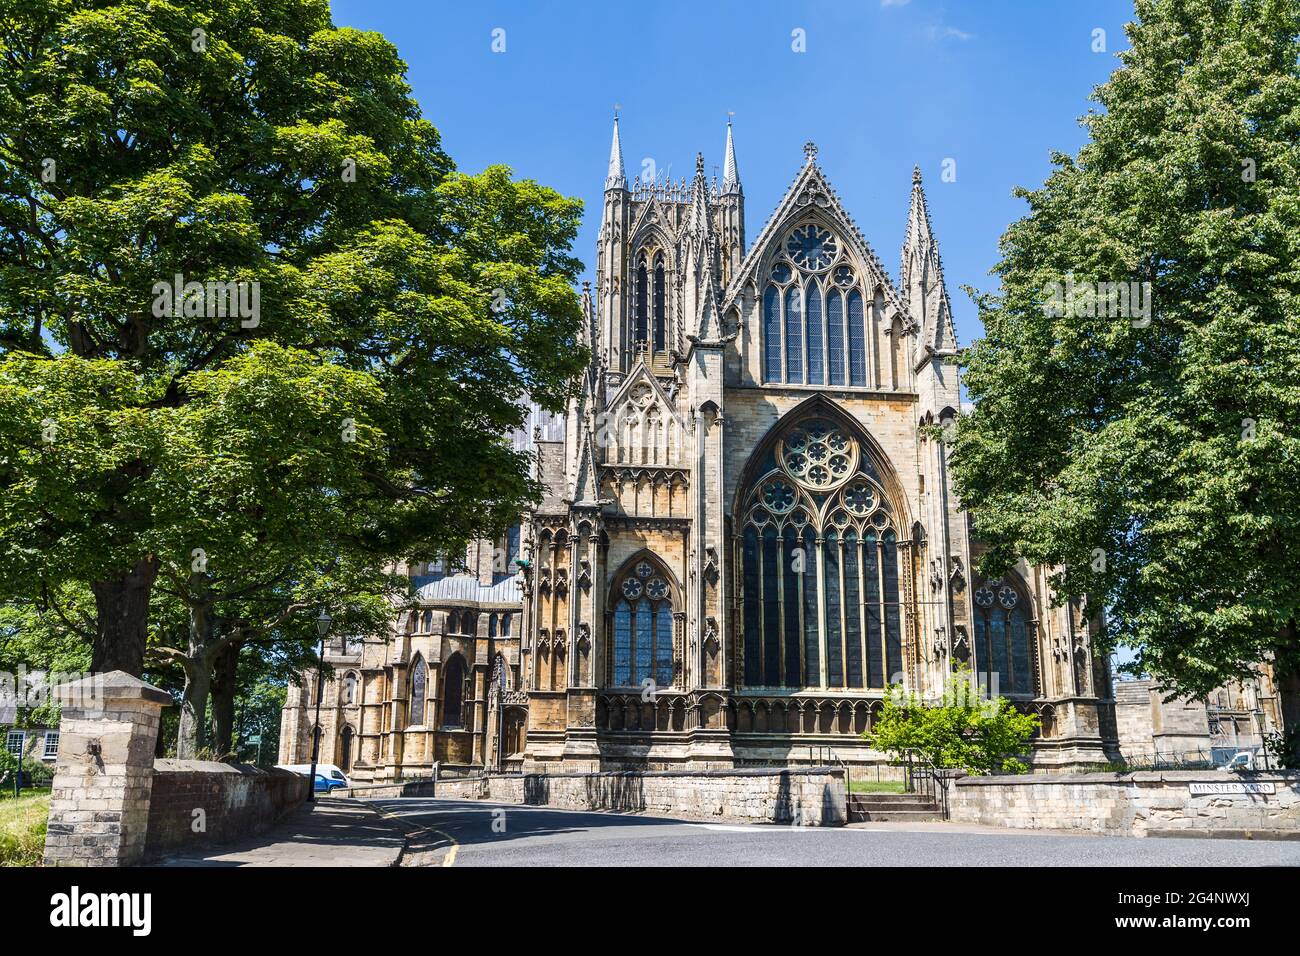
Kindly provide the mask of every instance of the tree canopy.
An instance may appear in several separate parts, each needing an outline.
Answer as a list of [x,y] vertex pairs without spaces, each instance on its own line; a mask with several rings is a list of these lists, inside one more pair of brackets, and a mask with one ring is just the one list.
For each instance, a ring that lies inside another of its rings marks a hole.
[[433,557],[510,520],[533,492],[526,461],[503,437],[522,422],[526,400],[557,408],[583,361],[575,283],[580,265],[569,253],[582,205],[496,165],[472,176],[458,172],[413,98],[397,51],[381,35],[333,27],[325,0],[132,0],[95,4],[63,0],[0,0],[0,273],[0,598],[25,599],[82,582],[96,597],[94,668],[142,672],[150,596],[161,568],[207,562],[276,569],[283,554],[349,553],[354,560]]
[[[979,536],[992,546],[984,566],[995,573],[1019,556],[1059,568],[1059,593],[1090,596],[1093,611],[1106,610],[1106,639],[1136,649],[1136,668],[1201,694],[1273,657],[1282,676],[1300,673],[1300,549],[1300,252],[1300,6],[1293,0],[1139,0],[1120,67],[1093,95],[1101,107],[1082,119],[1090,139],[1076,156],[1054,155],[1055,169],[1040,189],[1019,191],[1030,211],[1002,236],[998,292],[977,297],[986,334],[966,354],[965,383],[975,408],[957,427],[952,465]],[[1127,311],[1123,299],[1101,283],[1135,283]],[[1062,287],[1077,293],[1062,304]]]

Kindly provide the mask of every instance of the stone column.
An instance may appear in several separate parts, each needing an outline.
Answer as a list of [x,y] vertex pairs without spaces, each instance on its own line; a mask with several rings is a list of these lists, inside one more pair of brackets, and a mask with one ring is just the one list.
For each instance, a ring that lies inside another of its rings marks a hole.
[[173,703],[169,693],[118,670],[90,676],[54,689],[62,708],[58,756],[52,790],[44,861],[46,865],[123,866],[138,863],[144,851],[153,775],[154,755],[162,708]]

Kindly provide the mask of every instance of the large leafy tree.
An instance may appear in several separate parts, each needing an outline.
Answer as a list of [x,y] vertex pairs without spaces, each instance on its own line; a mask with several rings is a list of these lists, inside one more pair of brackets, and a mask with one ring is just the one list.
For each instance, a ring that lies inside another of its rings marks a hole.
[[[993,546],[985,567],[994,572],[1017,556],[1061,567],[1060,592],[1091,596],[1093,610],[1107,610],[1108,638],[1137,649],[1136,667],[1200,694],[1272,657],[1281,676],[1289,721],[1300,721],[1300,635],[1300,435],[1300,5],[1293,0],[1138,0],[1121,66],[1093,95],[1103,108],[1084,118],[1090,141],[1074,157],[1056,155],[1054,171],[1040,190],[1022,192],[1030,211],[1002,237],[999,293],[978,298],[987,335],[968,351],[965,383],[976,405],[957,428],[952,466],[981,537]],[[1069,283],[1149,282],[1150,322],[1139,308],[1116,316],[1076,294],[1075,307],[1062,309],[1058,291]]]
[[[354,560],[433,556],[488,527],[504,524],[533,490],[524,459],[499,438],[520,423],[526,396],[554,407],[583,361],[576,340],[582,317],[573,286],[580,264],[568,254],[581,204],[495,166],[473,176],[458,174],[412,97],[395,49],[379,35],[333,27],[325,0],[0,0],[0,470],[0,589],[19,600],[86,582],[95,600],[94,668],[142,672],[152,591],[161,569],[195,553],[228,568],[260,553],[349,551]],[[242,310],[210,284],[244,294]],[[201,295],[177,289],[175,279],[204,286]]]

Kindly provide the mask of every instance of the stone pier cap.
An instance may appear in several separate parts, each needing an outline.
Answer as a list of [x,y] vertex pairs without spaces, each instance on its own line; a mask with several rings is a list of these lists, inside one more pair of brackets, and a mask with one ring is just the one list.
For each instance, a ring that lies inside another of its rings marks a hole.
[[164,706],[173,704],[174,700],[167,691],[120,670],[93,673],[73,682],[58,685],[53,690],[54,696],[62,708],[92,714],[112,709],[113,705],[131,702],[146,702]]

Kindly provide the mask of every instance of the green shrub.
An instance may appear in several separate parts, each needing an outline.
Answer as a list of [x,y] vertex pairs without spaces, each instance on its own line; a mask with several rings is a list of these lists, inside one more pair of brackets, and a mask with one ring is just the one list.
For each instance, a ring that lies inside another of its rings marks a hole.
[[891,686],[873,730],[862,735],[877,749],[901,758],[906,751],[916,751],[938,768],[960,769],[972,774],[1007,773],[1025,773],[1028,768],[1020,758],[1027,753],[1029,742],[1039,725],[1038,716],[1019,714],[1006,698],[990,699],[981,695],[965,673],[955,674],[941,701],[931,704],[905,692],[901,686]]

